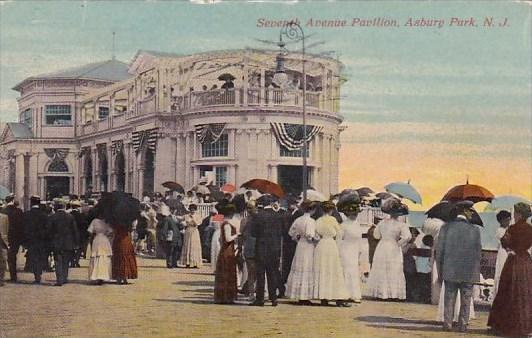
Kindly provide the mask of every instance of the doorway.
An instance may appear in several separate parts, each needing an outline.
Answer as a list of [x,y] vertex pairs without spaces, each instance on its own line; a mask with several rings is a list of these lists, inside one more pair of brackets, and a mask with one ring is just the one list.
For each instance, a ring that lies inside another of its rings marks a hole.
[[[298,195],[302,192],[303,188],[302,176],[303,176],[303,166],[280,165],[278,168],[278,183],[283,189],[286,193],[290,193]],[[310,185],[311,179],[311,168],[307,166],[307,189]]]
[[61,197],[67,195],[69,195],[70,191],[69,177],[63,176],[47,176],[46,179],[46,199],[49,201],[57,197]]

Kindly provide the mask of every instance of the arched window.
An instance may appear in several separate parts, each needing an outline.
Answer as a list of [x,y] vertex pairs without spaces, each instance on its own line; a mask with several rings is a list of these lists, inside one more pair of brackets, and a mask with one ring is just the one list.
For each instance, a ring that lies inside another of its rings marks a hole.
[[64,160],[55,160],[51,162],[48,168],[48,172],[68,172],[68,166]]

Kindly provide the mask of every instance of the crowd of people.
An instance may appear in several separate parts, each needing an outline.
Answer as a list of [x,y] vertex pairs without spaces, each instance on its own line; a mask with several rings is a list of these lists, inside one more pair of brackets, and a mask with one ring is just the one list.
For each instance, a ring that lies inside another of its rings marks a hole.
[[[42,274],[53,260],[58,286],[68,283],[69,267],[78,267],[81,256],[89,260],[88,279],[98,285],[113,280],[122,285],[137,277],[136,255],[151,255],[165,258],[167,268],[199,268],[209,261],[215,276],[214,302],[218,304],[234,304],[243,296],[251,306],[264,306],[266,298],[276,307],[280,298],[288,298],[300,305],[329,306],[332,300],[337,307],[349,307],[362,301],[362,282],[366,281],[368,298],[387,301],[417,301],[427,303],[436,300],[444,330],[466,331],[470,317],[474,317],[473,286],[481,283],[480,262],[482,248],[479,228],[471,222],[473,203],[468,201],[455,203],[450,216],[445,219],[427,219],[421,230],[413,228],[399,218],[408,214],[408,207],[398,199],[390,198],[382,202],[381,209],[387,216],[383,219],[375,218],[374,224],[366,231],[357,220],[363,202],[358,197],[320,202],[289,196],[282,200],[268,193],[256,199],[249,191],[239,198],[227,193],[206,216],[198,213],[198,204],[209,196],[197,196],[193,191],[183,195],[170,191],[165,195],[145,196],[139,204],[130,204],[127,220],[121,220],[111,197],[85,203],[73,196],[68,203],[58,199],[51,208],[41,203],[38,197],[32,197],[30,210],[23,212],[11,196],[0,214],[0,230],[7,223],[7,235],[1,231],[0,245],[7,249],[10,281],[17,282],[16,257],[21,247],[27,248],[26,258],[28,269],[35,275],[35,283],[40,283]],[[500,211],[496,216],[502,227],[497,234],[501,242],[495,275],[494,298],[488,324],[496,333],[514,335],[529,334],[532,330],[532,263],[529,251],[532,244],[532,228],[526,220],[531,216],[530,205],[521,203],[514,206],[515,223],[511,225],[511,212]],[[365,275],[360,269],[364,237],[368,238],[370,271]],[[0,254],[0,280],[3,284],[4,269]]]

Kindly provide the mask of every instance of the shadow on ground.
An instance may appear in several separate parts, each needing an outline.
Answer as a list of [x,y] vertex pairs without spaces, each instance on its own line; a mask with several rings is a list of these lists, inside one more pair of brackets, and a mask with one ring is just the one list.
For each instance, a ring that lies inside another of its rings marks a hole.
[[[408,319],[399,317],[377,316],[361,316],[354,319],[358,321],[370,323],[368,326],[374,328],[383,328],[397,330],[403,330],[417,332],[443,332],[441,325],[442,325],[440,321],[424,320]],[[489,334],[486,329],[469,329],[467,333],[472,334]]]

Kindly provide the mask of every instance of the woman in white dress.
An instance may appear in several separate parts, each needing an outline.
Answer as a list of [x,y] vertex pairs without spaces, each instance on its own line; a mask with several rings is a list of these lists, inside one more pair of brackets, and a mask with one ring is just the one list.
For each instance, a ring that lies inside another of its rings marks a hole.
[[201,216],[196,212],[198,207],[194,204],[190,204],[189,209],[190,213],[184,216],[184,221],[185,229],[183,245],[179,264],[182,266],[194,268],[200,268],[202,265],[202,250],[200,237],[198,227],[201,223]]
[[380,239],[375,252],[373,263],[368,280],[368,292],[370,297],[381,299],[385,299],[406,300],[406,283],[403,268],[403,256],[401,247],[408,243],[411,238],[411,234],[408,224],[399,221],[397,217],[408,214],[408,208],[398,200],[393,198],[388,198],[383,204],[381,210],[390,215],[391,218],[382,220],[377,226],[374,232],[374,237]]
[[361,303],[361,279],[359,265],[359,259],[363,232],[357,219],[358,214],[360,210],[358,203],[351,203],[342,207],[342,211],[348,218],[342,222],[341,227],[342,231],[338,243],[339,251],[342,263],[345,283],[348,293],[349,300],[357,303]]
[[100,218],[95,218],[88,227],[87,231],[93,235],[94,235],[91,246],[91,252],[88,271],[88,278],[92,281],[96,281],[99,286],[105,281],[111,280],[112,270],[112,264],[111,260],[112,254],[112,247],[108,236],[113,232],[110,226]]
[[316,233],[320,239],[315,249],[314,258],[314,298],[321,300],[321,305],[328,306],[328,300],[336,300],[337,306],[349,307],[352,305],[345,301],[348,295],[345,285],[343,270],[336,241],[336,237],[341,235],[341,230],[340,225],[332,215],[335,206],[332,202],[328,201],[322,204],[322,208],[325,214],[316,221]]
[[511,213],[505,210],[501,210],[496,216],[498,223],[499,221],[500,226],[497,230],[496,236],[499,242],[499,246],[497,254],[496,261],[494,280],[494,284],[493,295],[492,299],[494,299],[497,293],[500,276],[508,255],[507,249],[504,249],[500,243],[500,241],[505,234],[511,222]]
[[301,204],[304,214],[296,219],[290,228],[288,234],[297,244],[289,275],[287,280],[286,295],[291,299],[298,300],[298,305],[313,305],[310,301],[313,297],[314,289],[314,255],[316,239],[316,221],[311,217],[316,211],[316,203],[306,201]]
[[214,228],[213,234],[211,240],[211,266],[215,274],[216,271],[217,261],[218,257],[221,247],[220,241],[221,233],[221,224],[224,219],[223,215],[217,214],[211,218],[211,222],[210,226]]

